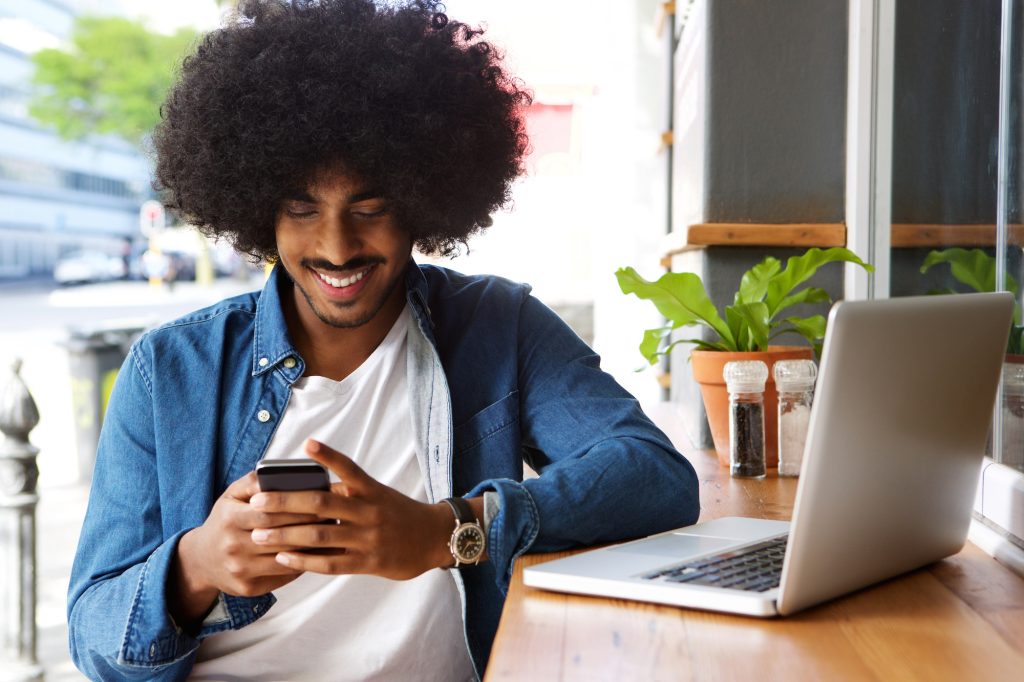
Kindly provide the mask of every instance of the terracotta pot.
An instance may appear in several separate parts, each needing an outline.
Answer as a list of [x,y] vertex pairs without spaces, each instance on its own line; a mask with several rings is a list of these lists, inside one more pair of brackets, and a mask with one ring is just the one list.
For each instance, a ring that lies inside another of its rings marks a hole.
[[777,453],[777,398],[772,371],[774,363],[779,360],[802,359],[813,359],[813,349],[809,347],[793,346],[769,346],[769,350],[764,352],[728,352],[693,350],[691,356],[693,374],[700,387],[715,447],[720,463],[724,466],[729,466],[729,439],[728,394],[723,377],[723,370],[726,363],[734,361],[759,360],[768,364],[769,376],[765,392],[765,444],[767,467],[776,467],[778,462]]

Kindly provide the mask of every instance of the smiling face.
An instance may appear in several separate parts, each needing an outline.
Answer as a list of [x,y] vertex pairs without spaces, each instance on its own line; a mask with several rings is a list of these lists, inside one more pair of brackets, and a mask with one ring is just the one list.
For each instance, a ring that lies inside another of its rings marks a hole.
[[371,325],[389,329],[404,305],[403,273],[411,254],[412,243],[410,235],[400,227],[381,192],[344,173],[319,173],[307,189],[288,196],[281,204],[276,223],[276,238],[279,261],[296,285],[295,307],[300,323],[310,332],[315,332],[318,324],[338,329],[350,329]]

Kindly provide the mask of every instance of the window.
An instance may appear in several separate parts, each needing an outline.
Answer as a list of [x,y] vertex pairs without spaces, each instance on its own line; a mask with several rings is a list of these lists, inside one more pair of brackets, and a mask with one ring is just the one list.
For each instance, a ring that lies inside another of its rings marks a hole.
[[[878,269],[873,282],[856,275],[847,280],[847,296],[860,298],[1009,289],[1017,294],[1019,307],[1024,274],[1021,164],[1024,38],[1021,0],[967,4],[956,0],[850,0],[850,37],[847,193],[848,244],[860,253],[867,253]],[[976,511],[977,519],[1020,547],[1024,545],[1024,341],[1019,331],[1011,334]]]

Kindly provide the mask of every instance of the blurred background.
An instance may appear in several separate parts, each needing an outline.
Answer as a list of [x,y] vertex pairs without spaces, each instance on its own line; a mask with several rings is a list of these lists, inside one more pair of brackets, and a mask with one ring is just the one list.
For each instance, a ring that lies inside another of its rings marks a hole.
[[[161,3],[131,0],[3,0],[0,9],[0,388],[13,380],[7,367],[20,358],[20,376],[38,405],[39,421],[28,438],[39,450],[37,655],[48,680],[80,679],[67,654],[65,616],[67,578],[87,497],[95,439],[112,380],[129,344],[143,329],[229,296],[263,286],[263,269],[239,258],[226,244],[210,243],[172,215],[164,215],[152,187],[148,139],[177,65],[202,32],[215,28],[232,2],[189,0]],[[454,0],[445,5],[451,18],[486,25],[490,41],[506,52],[508,63],[535,93],[527,118],[533,146],[528,174],[515,185],[513,205],[458,258],[440,263],[464,272],[496,274],[532,284],[536,293],[602,354],[605,367],[642,400],[656,400],[662,393],[655,371],[635,372],[644,362],[636,350],[642,329],[661,324],[655,311],[622,297],[612,276],[617,266],[634,265],[656,276],[662,240],[668,229],[667,198],[670,51],[661,1],[541,0]],[[17,596],[11,536],[0,529],[2,606],[8,614]]]

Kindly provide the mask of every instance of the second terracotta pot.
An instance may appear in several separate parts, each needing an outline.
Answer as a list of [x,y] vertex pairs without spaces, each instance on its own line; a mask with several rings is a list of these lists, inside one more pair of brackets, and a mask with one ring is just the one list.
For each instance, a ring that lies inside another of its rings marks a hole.
[[810,347],[792,346],[770,346],[766,352],[728,352],[693,350],[691,356],[693,374],[700,387],[715,447],[720,463],[724,466],[729,466],[729,443],[728,394],[723,375],[725,363],[736,361],[759,360],[767,364],[769,372],[765,393],[765,444],[767,467],[776,467],[778,462],[777,453],[777,398],[772,371],[774,363],[779,360],[802,359],[813,359],[813,351]]

